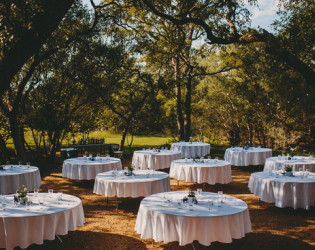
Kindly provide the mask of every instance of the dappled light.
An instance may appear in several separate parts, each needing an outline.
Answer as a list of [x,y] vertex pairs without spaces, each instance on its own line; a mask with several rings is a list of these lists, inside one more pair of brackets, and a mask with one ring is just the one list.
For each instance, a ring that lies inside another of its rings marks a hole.
[[[54,171],[48,175],[43,177],[43,184],[40,191],[45,191],[49,188],[53,188],[55,192],[60,191],[78,196],[82,199],[86,222],[74,232],[69,232],[68,235],[60,236],[63,242],[62,245],[58,239],[51,241],[45,241],[43,246],[32,245],[27,249],[129,249],[181,249],[185,250],[196,249],[287,249],[312,249],[315,245],[314,237],[315,227],[315,208],[311,206],[310,210],[286,208],[278,208],[271,204],[263,202],[260,199],[249,192],[247,185],[251,170],[250,167],[245,170],[233,167],[232,172],[232,182],[228,184],[221,184],[211,185],[180,181],[178,186],[177,180],[171,178],[171,190],[176,191],[203,188],[204,191],[216,192],[220,190],[227,194],[243,200],[248,204],[253,232],[247,234],[241,239],[234,239],[231,244],[214,242],[208,247],[202,245],[195,241],[193,245],[179,246],[177,241],[166,244],[162,242],[153,242],[153,239],[141,239],[139,235],[134,230],[136,218],[139,206],[143,197],[135,198],[124,198],[106,197],[102,195],[93,194],[93,180],[82,181],[78,181],[62,178],[60,171]],[[164,169],[165,173],[170,169]]]

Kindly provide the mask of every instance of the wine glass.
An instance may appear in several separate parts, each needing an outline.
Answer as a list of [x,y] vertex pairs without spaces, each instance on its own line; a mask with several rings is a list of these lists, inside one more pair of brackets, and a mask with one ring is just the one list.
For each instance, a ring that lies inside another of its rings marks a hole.
[[188,197],[189,210],[192,211],[193,210],[194,198],[195,197]]

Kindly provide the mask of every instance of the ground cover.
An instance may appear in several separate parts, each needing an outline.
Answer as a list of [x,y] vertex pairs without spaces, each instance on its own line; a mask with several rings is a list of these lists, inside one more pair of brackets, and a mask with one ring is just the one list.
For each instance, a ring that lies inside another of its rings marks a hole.
[[[43,181],[40,191],[47,191],[48,188],[78,196],[82,199],[86,221],[84,225],[73,232],[69,232],[68,235],[60,236],[62,243],[57,239],[53,241],[45,241],[44,245],[39,246],[33,245],[27,249],[33,250],[38,249],[182,249],[187,250],[193,249],[191,244],[186,246],[180,247],[177,242],[165,244],[161,242],[154,242],[150,239],[144,240],[136,233],[134,229],[138,208],[142,198],[130,199],[118,199],[118,210],[116,210],[116,204],[114,199],[110,198],[108,204],[104,196],[93,194],[93,189],[94,181],[75,181],[61,177],[62,161],[60,158],[51,172],[43,173]],[[207,247],[194,242],[195,249],[292,249],[315,249],[315,206],[309,210],[286,208],[277,208],[272,204],[261,202],[259,198],[250,193],[247,186],[250,173],[258,171],[262,168],[258,166],[250,166],[248,167],[232,167],[232,182],[228,184],[204,185],[193,183],[180,181],[178,187],[176,180],[171,179],[171,189],[174,191],[179,190],[196,189],[201,187],[206,191],[216,192],[220,190],[229,195],[234,196],[243,200],[248,204],[253,231],[241,239],[235,239],[232,243],[228,244],[216,242]],[[129,157],[122,162],[124,166],[130,164],[131,158]],[[162,171],[168,172],[169,168]]]

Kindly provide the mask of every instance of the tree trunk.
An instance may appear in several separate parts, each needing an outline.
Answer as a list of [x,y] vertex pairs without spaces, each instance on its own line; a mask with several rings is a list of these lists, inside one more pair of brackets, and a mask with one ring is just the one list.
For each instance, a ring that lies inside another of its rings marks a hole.
[[15,150],[18,160],[25,161],[26,161],[26,157],[24,143],[24,137],[21,136],[21,131],[17,118],[15,114],[11,112],[9,116],[10,129],[11,129],[12,136],[15,149]]
[[177,124],[178,130],[179,140],[185,140],[184,127],[184,123],[182,111],[181,91],[181,86],[179,74],[180,74],[179,69],[179,60],[176,56],[176,58],[173,58],[172,60],[174,67],[174,72],[175,86],[176,104]]
[[191,94],[192,88],[192,79],[191,74],[192,68],[191,66],[188,70],[188,74],[187,78],[185,96],[185,119],[184,123],[185,129],[185,141],[189,141],[189,137],[191,136],[191,98],[192,92]]
[[126,137],[127,134],[129,129],[129,125],[130,125],[128,121],[127,123],[123,130],[121,141],[120,146],[120,150],[123,151],[124,149],[124,145]]
[[4,163],[6,162],[6,158],[8,158],[8,152],[5,141],[2,135],[0,133],[0,149],[1,153],[0,158],[1,156],[0,160],[0,162],[1,160],[0,165],[2,161]]

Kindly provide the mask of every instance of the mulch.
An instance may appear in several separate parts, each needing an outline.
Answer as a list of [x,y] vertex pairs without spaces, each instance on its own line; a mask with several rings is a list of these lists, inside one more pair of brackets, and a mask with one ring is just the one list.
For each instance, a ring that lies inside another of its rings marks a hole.
[[[232,182],[228,184],[206,185],[180,181],[177,187],[177,180],[171,179],[171,191],[201,188],[205,191],[216,192],[221,189],[226,194],[242,199],[248,204],[253,231],[241,239],[234,239],[232,243],[213,242],[210,246],[203,246],[197,242],[184,246],[179,246],[177,241],[166,244],[162,242],[155,242],[151,239],[141,239],[134,229],[138,210],[142,198],[132,198],[118,199],[118,207],[117,211],[115,198],[109,198],[108,203],[105,196],[93,194],[94,180],[84,181],[78,181],[61,177],[62,163],[60,160],[52,171],[42,171],[42,184],[40,191],[47,192],[48,188],[53,188],[55,192],[62,192],[80,197],[82,201],[85,215],[85,224],[75,231],[59,236],[61,241],[57,238],[53,241],[45,241],[43,245],[31,245],[28,249],[117,249],[181,249],[185,250],[196,249],[218,249],[222,250],[239,249],[266,249],[270,250],[275,249],[315,249],[315,206],[308,210],[287,208],[278,208],[271,204],[260,201],[259,198],[250,193],[247,185],[251,173],[263,170],[261,166],[239,167],[232,167]],[[128,166],[130,159],[126,159],[122,165]],[[162,171],[168,172],[169,168]]]

